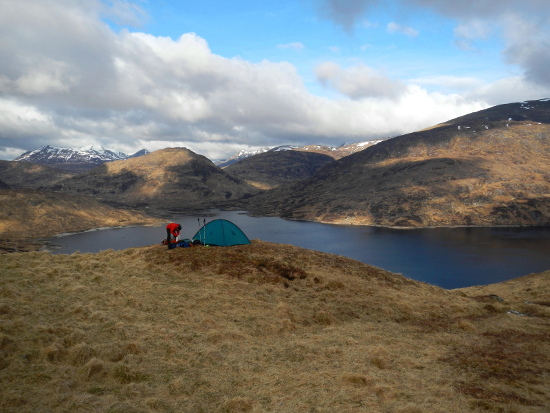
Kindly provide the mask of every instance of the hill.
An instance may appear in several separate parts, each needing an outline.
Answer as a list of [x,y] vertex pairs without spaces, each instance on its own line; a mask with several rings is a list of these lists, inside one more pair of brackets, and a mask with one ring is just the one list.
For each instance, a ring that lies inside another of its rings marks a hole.
[[270,189],[280,185],[290,183],[308,178],[321,168],[334,160],[332,157],[326,155],[313,152],[309,153],[300,151],[290,150],[284,151],[270,151],[254,155],[241,160],[226,167],[224,171],[238,178],[259,189]]
[[11,188],[28,189],[38,189],[45,186],[52,185],[62,180],[73,176],[73,174],[63,170],[47,166],[25,162],[4,161],[0,160],[0,179]]
[[92,196],[102,200],[118,204],[134,206],[145,206],[183,211],[189,208],[212,208],[256,193],[257,189],[227,174],[206,158],[184,148],[171,148],[156,151],[136,158],[110,162],[62,181],[46,189]]
[[160,220],[146,215],[138,211],[117,209],[101,203],[94,199],[89,197],[40,191],[5,189],[0,189],[0,253],[17,250],[22,251],[37,249],[42,245],[35,239],[52,237],[57,234],[68,232],[77,232],[95,228],[106,227],[136,225],[159,224]]
[[40,411],[183,412],[424,412],[546,412],[550,399],[547,377],[550,371],[550,301],[548,272],[516,280],[511,292],[499,285],[497,297],[489,285],[481,294],[475,290],[448,291],[418,282],[346,258],[285,245],[254,241],[251,245],[221,248],[181,248],[168,251],[161,245],[95,254],[50,255],[46,252],[0,255],[0,410],[24,413]]
[[255,197],[249,208],[257,213],[279,215],[285,218],[313,220],[326,222],[409,227],[419,226],[496,225],[550,225],[550,99],[499,106],[455,119],[428,129],[389,139],[327,165],[311,177],[296,184],[279,188]]

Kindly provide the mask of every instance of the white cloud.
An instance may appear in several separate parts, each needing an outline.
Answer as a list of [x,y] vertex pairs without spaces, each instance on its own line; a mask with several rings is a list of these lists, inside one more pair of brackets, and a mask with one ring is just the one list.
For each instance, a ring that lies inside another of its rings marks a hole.
[[102,14],[107,18],[111,19],[118,24],[123,25],[128,25],[134,27],[140,27],[148,20],[146,12],[136,4],[118,0],[106,0],[102,5]]
[[278,46],[276,47],[282,49],[286,49],[301,50],[305,48],[305,47],[302,43],[298,42],[290,42],[292,43],[276,45]]
[[369,67],[362,64],[348,68],[343,68],[337,64],[332,62],[325,62],[317,67],[316,72],[318,80],[323,84],[336,90],[352,99],[375,98],[394,98],[399,96],[404,90],[404,85],[400,82],[390,78]]
[[379,1],[380,0],[314,0],[322,15],[340,25],[346,32],[351,33],[353,32],[356,22],[364,15],[368,8],[370,6]]
[[455,35],[460,38],[469,40],[476,39],[482,39],[487,38],[491,30],[489,26],[489,22],[477,19],[473,19],[466,22],[463,22],[456,27],[454,31]]
[[[421,7],[458,21],[455,31],[455,45],[465,51],[478,51],[474,41],[498,35],[505,43],[502,52],[504,61],[520,67],[524,72],[525,80],[546,88],[550,87],[550,73],[548,66],[550,59],[550,8],[547,0],[501,0],[497,2],[493,0],[398,0],[398,7],[406,13],[413,8]],[[378,4],[379,0],[340,1],[336,0],[316,0],[323,16],[343,27],[346,32],[351,33],[358,22],[365,19],[370,7]],[[399,32],[413,37],[419,34],[415,29],[391,22],[387,27],[387,31],[394,33]]]
[[[12,157],[17,149],[19,153],[47,144],[76,147],[93,144],[130,153],[145,147],[150,150],[171,146],[183,146],[212,158],[228,157],[242,147],[251,148],[288,143],[301,144],[324,143],[334,145],[348,141],[399,134],[417,130],[487,106],[487,95],[501,93],[496,86],[471,84],[479,93],[469,92],[468,99],[453,94],[429,93],[421,84],[407,84],[363,64],[345,68],[329,61],[317,67],[317,76],[329,89],[339,91],[340,97],[333,99],[314,95],[307,90],[295,67],[289,63],[264,61],[254,63],[238,58],[225,58],[212,52],[206,40],[193,33],[187,33],[176,39],[126,31],[115,32],[102,19],[103,3],[95,0],[24,0],[4,0],[0,23],[0,157]],[[340,11],[342,24],[353,22],[352,13],[366,10],[367,1]],[[537,49],[533,47],[531,55],[514,54],[510,57],[527,65]],[[331,2],[336,13],[339,2]],[[532,75],[545,76],[541,71]]]
[[409,83],[425,86],[437,86],[439,90],[444,90],[458,92],[462,92],[462,93],[477,89],[484,86],[484,82],[480,79],[473,77],[442,75],[438,75],[436,76],[428,77],[411,79]]
[[394,22],[389,22],[386,28],[387,32],[391,34],[398,33],[403,34],[409,37],[416,37],[419,35],[419,31],[411,27],[405,26],[399,24]]

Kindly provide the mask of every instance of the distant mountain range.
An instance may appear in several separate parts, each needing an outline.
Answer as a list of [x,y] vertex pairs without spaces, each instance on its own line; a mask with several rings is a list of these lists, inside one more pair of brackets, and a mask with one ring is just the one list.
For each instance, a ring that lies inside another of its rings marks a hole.
[[83,147],[75,149],[71,148],[63,148],[47,145],[38,149],[24,153],[13,160],[16,162],[28,162],[36,164],[52,166],[74,172],[78,172],[88,170],[104,163],[118,160],[122,160],[145,155],[149,153],[145,148],[132,155],[128,155],[121,152],[115,152],[101,147],[97,148],[93,146]]
[[225,160],[215,161],[214,163],[219,167],[224,168],[247,158],[264,153],[269,152],[297,151],[321,153],[322,154],[327,155],[334,159],[338,159],[364,149],[375,144],[382,142],[384,140],[370,140],[353,143],[346,143],[336,147],[321,145],[312,145],[300,147],[293,145],[286,145],[271,147],[266,147],[251,151],[242,150],[237,154]]
[[[276,215],[284,218],[345,224],[403,227],[494,226],[550,226],[550,98],[497,106],[453,119],[426,129],[379,141],[368,141],[334,147],[318,145],[304,147],[284,146],[237,154],[233,163],[221,168],[206,158],[184,148],[165,149],[137,157],[92,148],[69,151],[48,146],[23,155],[16,161],[0,161],[0,191],[37,190],[84,195],[113,204],[142,207],[172,212],[231,207],[238,208],[260,215]],[[58,167],[72,163],[88,169],[83,172],[69,172]]]

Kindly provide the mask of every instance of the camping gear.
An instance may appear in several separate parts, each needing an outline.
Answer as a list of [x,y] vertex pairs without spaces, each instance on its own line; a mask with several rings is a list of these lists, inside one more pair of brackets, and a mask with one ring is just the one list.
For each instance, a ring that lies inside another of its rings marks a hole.
[[207,223],[194,235],[193,240],[198,241],[204,245],[215,246],[225,246],[249,244],[251,243],[247,236],[243,233],[241,229],[233,223],[224,219],[217,219]]
[[[169,249],[172,249],[178,247],[190,247],[198,243],[190,239],[182,239],[184,240],[174,241],[170,242]],[[162,244],[163,245],[168,245],[168,243],[167,239],[165,239],[161,242]]]

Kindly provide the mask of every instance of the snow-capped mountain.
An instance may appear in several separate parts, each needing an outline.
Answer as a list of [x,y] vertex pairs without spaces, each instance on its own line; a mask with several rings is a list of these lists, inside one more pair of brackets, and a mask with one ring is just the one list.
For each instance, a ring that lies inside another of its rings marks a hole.
[[221,168],[228,166],[235,163],[252,156],[267,152],[272,152],[280,151],[293,150],[298,148],[297,146],[289,145],[281,145],[283,146],[269,147],[265,147],[252,151],[241,150],[239,153],[225,160],[221,160],[214,163]]
[[38,149],[24,153],[13,161],[20,161],[52,166],[73,171],[80,171],[89,169],[107,162],[127,159],[133,157],[145,155],[150,152],[144,149],[133,155],[128,155],[121,152],[117,152],[106,149],[102,147],[87,146],[74,149],[72,148],[63,148],[47,145]]
[[221,168],[223,168],[250,157],[256,155],[267,152],[272,152],[294,150],[309,152],[315,152],[325,154],[337,159],[365,149],[370,146],[374,145],[383,141],[384,139],[380,140],[372,140],[353,143],[345,143],[337,147],[322,145],[313,145],[301,147],[292,145],[285,145],[273,147],[266,147],[253,151],[248,151],[242,150],[237,154],[225,160],[221,160],[214,163]]

